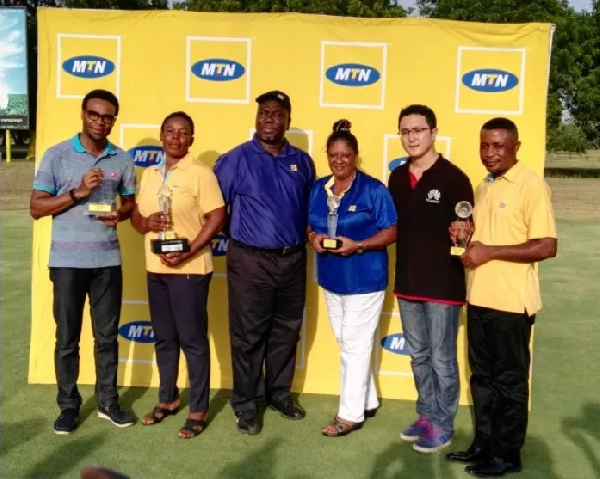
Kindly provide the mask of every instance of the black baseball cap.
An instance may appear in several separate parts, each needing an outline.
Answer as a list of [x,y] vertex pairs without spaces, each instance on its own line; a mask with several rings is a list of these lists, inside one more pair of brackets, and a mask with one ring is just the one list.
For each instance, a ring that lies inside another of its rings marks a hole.
[[290,97],[285,93],[281,91],[275,90],[276,91],[271,91],[264,93],[260,95],[255,99],[258,104],[262,104],[269,100],[273,100],[277,101],[285,108],[291,113],[291,104]]

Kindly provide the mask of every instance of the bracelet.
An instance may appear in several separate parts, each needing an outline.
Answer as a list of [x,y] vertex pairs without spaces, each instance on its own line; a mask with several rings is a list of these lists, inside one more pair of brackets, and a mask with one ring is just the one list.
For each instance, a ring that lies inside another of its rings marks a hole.
[[313,243],[314,236],[317,234],[313,231],[311,231],[308,235],[308,242],[311,246]]
[[364,246],[362,242],[360,242],[356,245],[358,246],[357,252],[358,254],[362,254],[364,250]]
[[74,193],[75,189],[72,189],[68,191],[68,193],[70,197],[76,205],[79,201],[76,197]]

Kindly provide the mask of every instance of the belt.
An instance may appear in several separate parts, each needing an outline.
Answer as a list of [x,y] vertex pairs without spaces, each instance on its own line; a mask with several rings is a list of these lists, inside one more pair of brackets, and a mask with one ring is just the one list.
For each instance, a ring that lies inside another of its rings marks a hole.
[[280,248],[266,248],[249,245],[245,244],[231,238],[231,240],[234,244],[239,247],[245,249],[273,254],[279,256],[288,256],[292,254],[306,249],[304,243],[292,246],[287,246]]

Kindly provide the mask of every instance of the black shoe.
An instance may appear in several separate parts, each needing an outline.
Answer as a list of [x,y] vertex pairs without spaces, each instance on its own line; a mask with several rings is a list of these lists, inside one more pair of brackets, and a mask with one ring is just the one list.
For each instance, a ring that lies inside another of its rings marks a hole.
[[299,404],[295,403],[289,398],[282,401],[273,401],[268,405],[271,409],[279,411],[284,418],[298,420],[304,418],[306,414],[303,408]]
[[252,411],[235,411],[237,429],[242,433],[248,435],[256,435],[260,433],[261,429],[260,423],[257,415]]
[[482,477],[500,477],[508,473],[520,472],[522,469],[520,460],[514,461],[508,461],[504,459],[496,457],[492,457],[486,460],[465,468],[465,471],[475,476]]
[[77,426],[79,419],[79,414],[77,410],[71,409],[67,409],[62,411],[55,421],[54,426],[54,430],[55,434],[60,435],[69,435],[74,431]]
[[118,427],[124,428],[132,425],[135,423],[135,419],[121,408],[117,402],[108,406],[98,405],[98,417],[110,420],[112,423]]
[[378,409],[379,408],[374,408],[372,409],[365,409],[364,412],[364,417],[367,418],[372,418],[376,416]]
[[475,447],[472,445],[465,451],[458,451],[449,453],[445,456],[448,461],[467,463],[479,463],[485,461],[488,457],[488,450],[480,447]]

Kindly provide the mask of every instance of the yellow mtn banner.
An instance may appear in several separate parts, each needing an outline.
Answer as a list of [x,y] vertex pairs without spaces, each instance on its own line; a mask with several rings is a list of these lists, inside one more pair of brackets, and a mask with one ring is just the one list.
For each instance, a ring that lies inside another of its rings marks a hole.
[[[439,124],[437,149],[466,172],[475,184],[486,174],[478,155],[478,133],[483,122],[495,116],[509,116],[519,126],[522,141],[521,160],[541,173],[544,161],[546,97],[552,27],[544,24],[497,25],[416,19],[361,19],[293,14],[218,14],[171,11],[121,12],[40,8],[39,13],[38,152],[80,131],[81,100],[86,92],[100,87],[116,92],[122,107],[110,140],[131,153],[140,176],[144,168],[159,161],[163,154],[158,140],[160,123],[171,111],[184,110],[196,121],[196,139],[191,152],[211,166],[219,155],[252,137],[257,94],[280,88],[292,98],[292,126],[287,139],[312,154],[320,177],[328,173],[324,144],[335,119],[349,118],[360,143],[361,169],[387,183],[388,174],[405,156],[396,130],[399,110],[410,103],[423,103],[435,109]],[[118,228],[123,257],[124,290],[119,342],[119,384],[139,386],[158,385],[147,299],[142,237],[124,222]],[[314,255],[310,252],[307,299],[294,384],[295,391],[339,394],[339,350],[329,326],[323,294],[316,284]],[[54,384],[52,289],[47,273],[51,218],[35,222],[33,241],[32,288],[32,317],[29,382]],[[396,301],[389,286],[373,352],[373,366],[381,397],[414,399],[416,395]],[[231,388],[225,257],[227,239],[220,235],[213,243],[215,270],[209,300],[212,373],[211,388]],[[87,307],[82,334],[80,383],[94,384],[95,380],[91,326]],[[464,321],[462,317],[458,343],[462,404],[468,403],[468,371]],[[185,365],[181,360],[180,385],[185,385]],[[393,279],[394,254],[390,248],[390,275]]]

